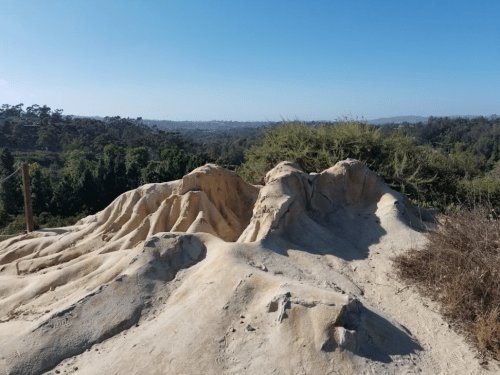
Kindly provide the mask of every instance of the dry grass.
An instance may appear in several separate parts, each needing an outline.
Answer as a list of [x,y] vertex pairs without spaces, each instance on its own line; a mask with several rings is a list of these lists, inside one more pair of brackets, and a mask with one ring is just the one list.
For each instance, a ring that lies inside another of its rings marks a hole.
[[462,208],[461,212],[439,217],[437,229],[428,232],[428,243],[420,250],[413,250],[394,259],[397,273],[404,281],[416,285],[419,291],[440,304],[442,312],[455,327],[464,332],[472,339],[484,355],[500,360],[500,221],[496,215],[493,216],[490,208],[483,206],[470,209]]

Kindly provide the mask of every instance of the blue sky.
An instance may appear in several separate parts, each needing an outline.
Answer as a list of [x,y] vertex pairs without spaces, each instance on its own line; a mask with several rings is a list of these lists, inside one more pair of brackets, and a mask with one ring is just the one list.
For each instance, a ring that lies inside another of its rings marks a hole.
[[241,121],[290,120],[333,120],[348,115],[368,119],[405,115],[435,116],[500,114],[500,0],[456,1],[439,0],[405,1],[352,1],[237,0],[223,1],[31,0],[0,0],[0,104],[45,104],[54,109],[63,109],[65,114],[175,120],[237,120]]

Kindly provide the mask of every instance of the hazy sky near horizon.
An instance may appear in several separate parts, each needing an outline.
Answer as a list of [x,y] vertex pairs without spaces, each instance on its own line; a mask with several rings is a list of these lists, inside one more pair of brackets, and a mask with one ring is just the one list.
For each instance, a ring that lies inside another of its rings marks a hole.
[[247,0],[210,1],[194,0],[171,1],[85,0],[2,0],[0,9],[0,104],[47,105],[53,109],[63,109],[65,114],[175,120],[237,120],[241,121],[312,120],[333,120],[347,115],[367,119],[405,115],[427,116],[500,114],[500,1],[423,0],[418,2],[361,0],[343,1]]

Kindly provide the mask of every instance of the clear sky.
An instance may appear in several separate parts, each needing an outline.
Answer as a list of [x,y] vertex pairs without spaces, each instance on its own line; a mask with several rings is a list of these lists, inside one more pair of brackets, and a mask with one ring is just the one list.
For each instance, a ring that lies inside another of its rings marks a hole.
[[422,0],[418,1],[350,0],[284,0],[205,0],[140,0],[0,0],[0,104],[45,104],[53,109],[63,109],[65,114],[100,116],[142,117],[146,119],[263,121],[268,120],[333,120],[347,115],[367,119],[407,115],[427,116],[500,114],[500,0]]

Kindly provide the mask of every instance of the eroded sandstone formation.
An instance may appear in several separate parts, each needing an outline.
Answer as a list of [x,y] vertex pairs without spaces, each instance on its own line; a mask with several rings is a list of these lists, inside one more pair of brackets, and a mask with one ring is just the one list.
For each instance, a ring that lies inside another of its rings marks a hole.
[[353,280],[376,248],[382,262],[389,263],[389,250],[406,246],[408,238],[418,236],[432,218],[426,211],[411,206],[407,198],[389,188],[378,175],[356,160],[348,159],[319,174],[306,174],[294,163],[282,162],[267,174],[264,187],[249,185],[232,172],[211,164],[196,169],[181,180],[147,185],[122,194],[105,210],[81,220],[72,227],[40,230],[0,243],[0,374],[40,374],[62,368],[69,373],[88,374],[124,373],[129,374],[313,374],[404,373],[410,371],[430,373],[429,356],[412,333],[365,296],[363,288]]

